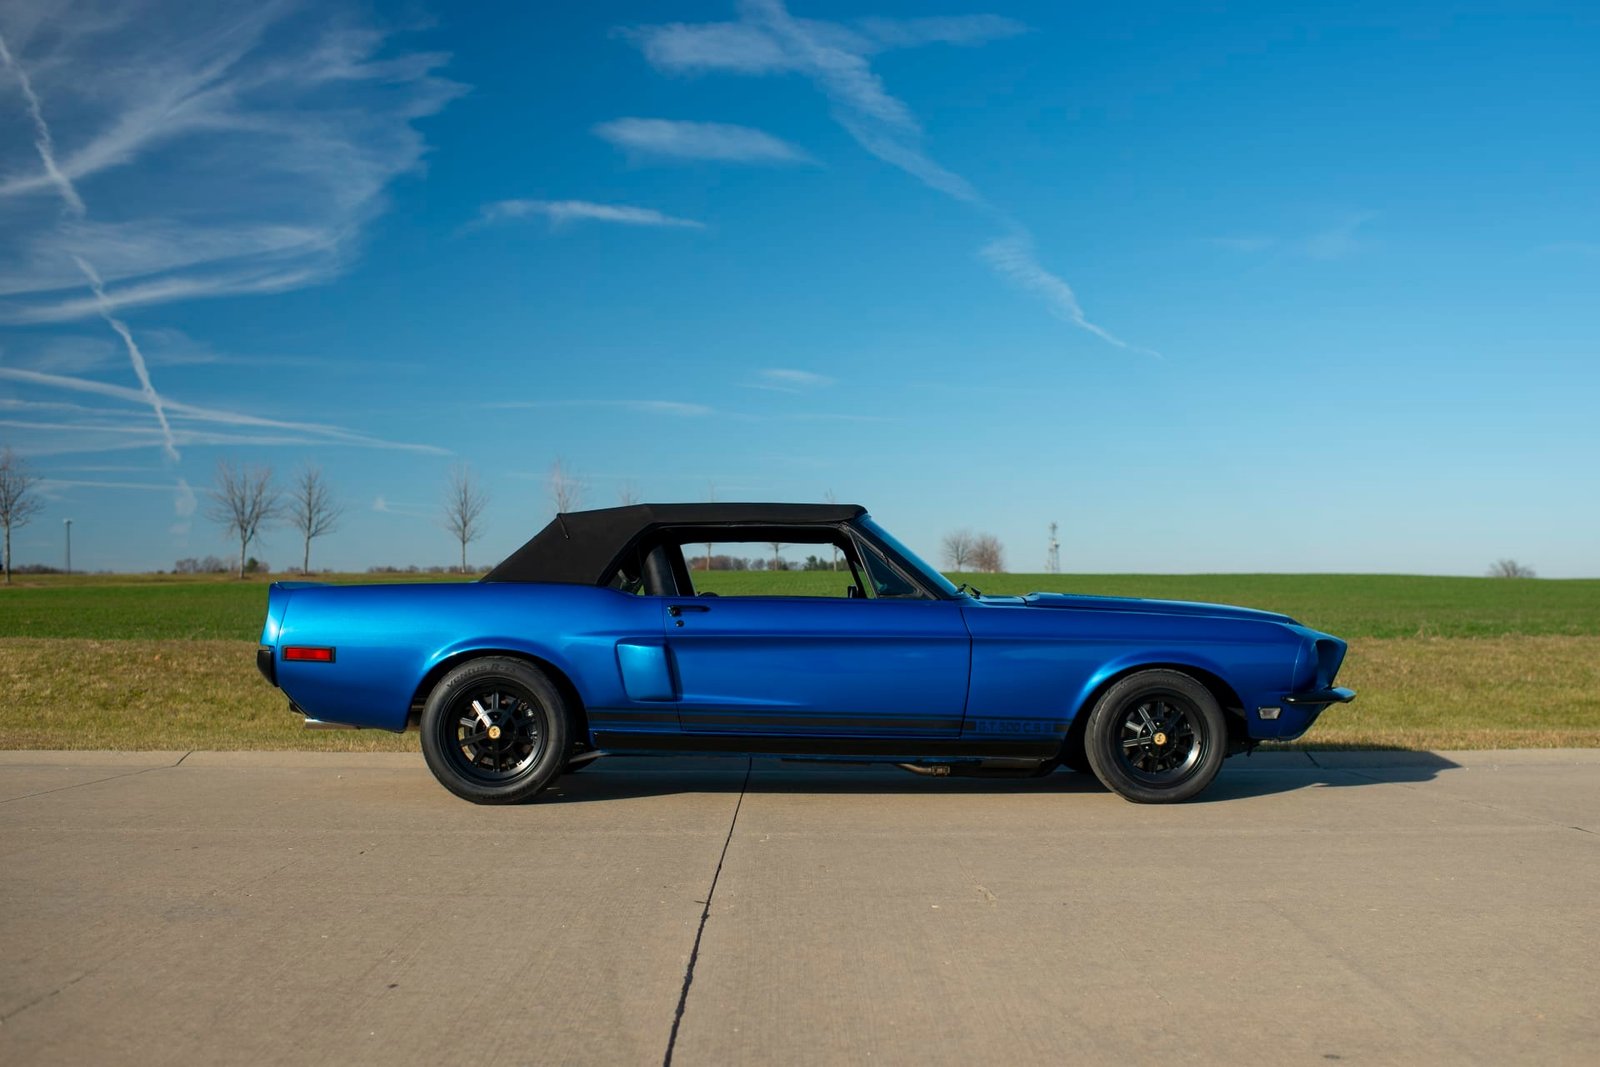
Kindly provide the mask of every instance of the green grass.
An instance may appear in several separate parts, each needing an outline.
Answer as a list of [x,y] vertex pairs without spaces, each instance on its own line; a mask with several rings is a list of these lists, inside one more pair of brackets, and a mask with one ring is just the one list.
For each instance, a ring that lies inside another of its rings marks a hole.
[[[1369,575],[999,575],[957,575],[988,593],[1011,594],[1039,590],[1223,602],[1284,612],[1308,624],[1346,638],[1379,637],[1538,635],[1600,635],[1600,580],[1535,580]],[[250,639],[258,635],[265,609],[267,579],[234,580],[184,576],[53,576],[0,590],[0,636],[124,638]],[[842,593],[847,577],[830,572],[714,572],[694,575],[700,587],[724,594],[824,595]],[[338,575],[330,581],[458,580],[448,576],[390,576]]]
[[[987,594],[1019,594],[1038,590],[1225,603],[1282,612],[1316,628],[1344,637],[1489,636],[1508,634],[1600,635],[1600,580],[1520,580],[1389,575],[1304,575],[1268,574],[1133,575],[967,574],[951,576],[954,581],[970,583]],[[829,572],[712,572],[709,577],[696,571],[696,585],[725,595],[783,591],[798,595],[841,593],[848,578]]]
[[[1352,641],[1341,680],[1361,693],[1355,704],[1331,709],[1301,744],[1307,747],[1458,748],[1600,746],[1600,581],[1509,580],[1352,575],[960,575],[991,594],[1054,590],[1237,603],[1281,611]],[[271,579],[229,580],[206,576],[81,576],[28,578],[0,594],[0,748],[209,748],[408,749],[416,739],[377,732],[306,733],[254,669],[253,652]],[[758,593],[814,595],[843,592],[844,576],[827,572],[718,572],[695,575],[703,587],[728,595]],[[341,576],[332,581],[457,580],[449,576]]]
[[[36,577],[0,591],[0,636],[114,639],[254,639],[260,632],[266,611],[267,589],[273,580],[294,580],[288,576],[254,577],[240,580],[218,576],[136,575],[98,576],[78,575]],[[462,580],[455,575],[337,575],[317,579],[339,583]]]

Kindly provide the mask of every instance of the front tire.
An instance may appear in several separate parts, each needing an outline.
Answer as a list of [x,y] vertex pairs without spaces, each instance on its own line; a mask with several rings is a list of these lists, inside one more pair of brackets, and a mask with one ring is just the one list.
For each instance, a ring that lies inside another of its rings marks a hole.
[[1224,713],[1211,693],[1193,677],[1174,670],[1146,670],[1125,677],[1109,688],[1096,704],[1087,723],[1085,746],[1089,764],[1102,783],[1128,800],[1141,803],[1171,803],[1190,799],[1206,788],[1217,774],[1226,755],[1227,727]]
[[521,659],[494,656],[473,659],[449,671],[429,695],[421,719],[421,743],[427,765],[441,784],[458,796],[478,804],[508,804],[528,801],[561,772],[570,749],[570,712],[558,689],[539,668]]

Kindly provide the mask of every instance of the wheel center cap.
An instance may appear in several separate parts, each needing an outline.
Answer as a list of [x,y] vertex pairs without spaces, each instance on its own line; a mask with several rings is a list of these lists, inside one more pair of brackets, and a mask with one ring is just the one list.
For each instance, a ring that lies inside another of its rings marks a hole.
[[490,740],[497,740],[501,737],[502,731],[501,727],[497,725],[491,725],[486,733]]
[[[1162,732],[1158,732],[1154,734],[1152,741],[1158,746],[1164,746],[1167,742],[1168,738],[1166,733]],[[493,732],[491,730],[491,736],[494,736]]]

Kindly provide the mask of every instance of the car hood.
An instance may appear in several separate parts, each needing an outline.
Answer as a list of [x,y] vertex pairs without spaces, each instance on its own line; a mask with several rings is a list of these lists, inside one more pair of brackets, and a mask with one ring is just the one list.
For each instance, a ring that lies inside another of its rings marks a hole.
[[1255,609],[1219,604],[1077,594],[1049,593],[1031,593],[1021,598],[1022,603],[1032,607],[1091,611],[1194,616],[1295,624],[1295,620],[1286,615]]

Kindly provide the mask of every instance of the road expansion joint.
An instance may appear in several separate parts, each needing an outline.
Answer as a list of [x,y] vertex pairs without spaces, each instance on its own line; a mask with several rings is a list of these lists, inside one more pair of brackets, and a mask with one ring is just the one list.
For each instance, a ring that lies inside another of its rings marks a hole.
[[155,771],[173,769],[180,765],[194,750],[189,750],[174,763],[167,765],[141,768],[91,780],[38,791],[0,801],[0,804],[10,803],[31,798],[84,787],[105,782]]
[[663,1059],[663,1067],[670,1067],[693,980],[703,936],[709,916],[715,892],[748,787],[753,768],[753,758],[747,756],[747,768],[714,873],[705,898],[697,930],[687,962],[669,1037]]

